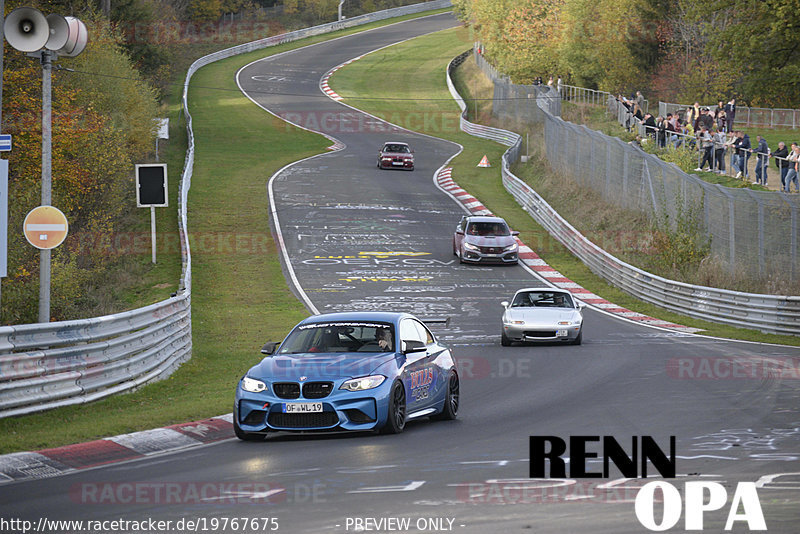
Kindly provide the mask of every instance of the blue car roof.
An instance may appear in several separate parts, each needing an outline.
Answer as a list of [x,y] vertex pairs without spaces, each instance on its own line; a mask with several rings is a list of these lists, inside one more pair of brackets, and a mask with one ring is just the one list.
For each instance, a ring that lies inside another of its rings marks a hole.
[[341,312],[335,313],[323,314],[311,316],[300,322],[300,324],[306,324],[322,322],[339,321],[375,321],[396,324],[402,317],[412,317],[410,314],[397,312]]

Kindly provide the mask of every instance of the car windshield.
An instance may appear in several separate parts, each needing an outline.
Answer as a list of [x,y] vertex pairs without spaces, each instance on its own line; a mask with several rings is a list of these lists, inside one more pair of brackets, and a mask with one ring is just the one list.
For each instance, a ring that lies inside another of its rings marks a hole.
[[383,152],[402,153],[410,153],[410,149],[407,145],[397,144],[386,144],[383,149]]
[[284,341],[280,346],[277,354],[325,353],[336,352],[389,352],[394,350],[394,329],[392,324],[372,322],[349,322],[340,322],[311,323],[298,326]]
[[471,222],[468,228],[467,234],[477,236],[510,236],[510,231],[505,222]]
[[517,294],[512,302],[511,307],[547,307],[574,308],[574,306],[571,295],[565,293],[555,292],[523,292]]

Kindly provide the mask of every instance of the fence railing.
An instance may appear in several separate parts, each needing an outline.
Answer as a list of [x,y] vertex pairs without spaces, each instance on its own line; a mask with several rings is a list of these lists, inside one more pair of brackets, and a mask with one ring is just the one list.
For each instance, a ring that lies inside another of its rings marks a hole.
[[279,44],[398,16],[451,6],[451,0],[437,0],[377,12],[262,39],[210,54],[195,61],[188,70],[185,80],[182,102],[187,124],[188,144],[179,193],[179,228],[182,253],[182,273],[179,292],[174,297],[150,306],[118,314],[82,320],[0,327],[0,417],[27,414],[62,406],[85,403],[137,388],[146,383],[167,377],[183,362],[191,357],[191,257],[187,235],[187,201],[193,171],[195,147],[191,115],[188,105],[188,88],[193,74],[202,67],[222,59]]
[[[737,105],[733,125],[738,127],[747,126],[761,126],[773,128],[778,128],[782,127],[795,129],[800,128],[800,109],[760,108],[741,106]],[[659,102],[659,115],[664,116],[668,113],[684,112],[693,105],[685,105],[663,102]],[[706,106],[710,109],[715,109],[716,105]]]
[[501,119],[543,125],[547,158],[555,168],[575,177],[581,185],[595,191],[607,202],[620,207],[646,213],[658,224],[664,221],[674,225],[679,219],[691,216],[700,234],[708,237],[711,253],[717,263],[730,272],[747,273],[752,276],[767,276],[784,281],[796,281],[800,275],[797,250],[800,227],[800,196],[777,192],[725,187],[707,182],[633,145],[585,127],[562,121],[554,104],[561,103],[557,95],[544,95],[551,113],[543,113],[528,96],[537,86],[515,85],[488,65],[483,56],[476,54],[489,77],[494,80],[493,114]]
[[[764,332],[800,335],[800,297],[754,294],[688,284],[666,279],[646,272],[618,259],[591,242],[564,219],[543,198],[511,172],[511,167],[520,157],[521,141],[517,135],[516,140],[503,155],[501,169],[504,186],[537,222],[590,268],[594,273],[640,299],[688,316],[740,327],[757,328]],[[533,89],[538,92],[535,105],[539,112],[528,110],[524,117],[537,117],[539,123],[552,124],[545,128],[545,137],[557,137],[573,130],[588,129],[569,124],[552,114],[555,100],[549,89]],[[463,101],[456,91],[449,77],[455,65],[455,59],[447,67],[448,88],[462,110],[461,123],[467,132],[481,137],[485,127],[468,123]],[[494,81],[496,96],[498,84],[502,85],[507,81],[496,76],[496,72],[479,53],[474,55],[481,69]],[[603,158],[598,157],[592,149],[590,157],[593,166],[610,165],[610,152]],[[560,166],[560,160],[548,151],[548,158],[554,166]],[[611,144],[630,146],[615,138],[608,138]],[[495,138],[503,136],[493,127],[490,134]],[[511,131],[504,135],[509,140],[515,136]],[[631,163],[626,156],[622,165],[626,167]],[[586,147],[579,147],[583,156],[587,152]],[[573,146],[572,156],[579,155]]]
[[[613,96],[608,99],[608,111],[617,117],[617,122],[622,126],[637,133],[640,139],[651,139],[660,148],[670,146],[696,149],[698,158],[697,169],[704,170],[704,162],[708,160],[709,166],[708,170],[731,176],[741,177],[747,181],[751,174],[748,163],[752,162],[755,166],[754,173],[757,183],[768,184],[770,163],[775,163],[773,184],[780,180],[779,191],[790,192],[789,188],[793,175],[788,172],[790,167],[796,171],[796,159],[791,157],[779,157],[773,154],[767,149],[766,155],[753,148],[742,148],[735,144],[730,133],[724,140],[718,139],[713,140],[706,157],[702,141],[696,136],[687,133],[660,129],[656,126],[649,126],[632,114],[628,108]],[[800,189],[795,181],[795,192]],[[784,165],[787,171],[780,171]]]

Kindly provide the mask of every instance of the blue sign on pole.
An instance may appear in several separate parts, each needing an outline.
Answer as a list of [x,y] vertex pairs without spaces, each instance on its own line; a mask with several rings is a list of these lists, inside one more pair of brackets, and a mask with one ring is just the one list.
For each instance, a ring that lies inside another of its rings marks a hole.
[[0,151],[11,151],[12,145],[12,138],[11,134],[0,134]]

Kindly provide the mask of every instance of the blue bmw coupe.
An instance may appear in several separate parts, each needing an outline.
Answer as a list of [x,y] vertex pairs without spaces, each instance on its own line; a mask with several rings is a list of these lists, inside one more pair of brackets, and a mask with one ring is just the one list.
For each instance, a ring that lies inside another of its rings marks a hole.
[[352,312],[311,316],[298,324],[281,343],[266,343],[261,352],[267,356],[241,379],[237,387],[233,415],[235,435],[242,440],[262,439],[268,433],[278,431],[354,431],[377,430],[386,433],[402,433],[407,421],[427,416],[433,419],[456,419],[459,407],[459,379],[454,358],[447,347],[439,343],[424,323],[409,313]]

